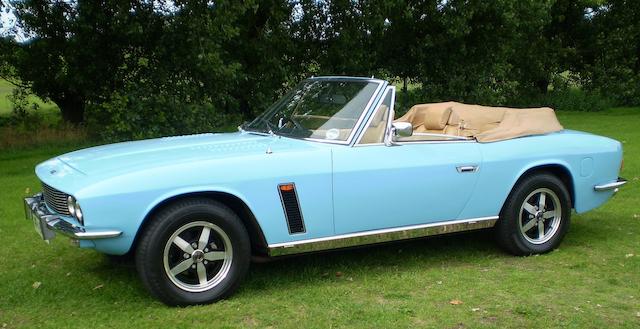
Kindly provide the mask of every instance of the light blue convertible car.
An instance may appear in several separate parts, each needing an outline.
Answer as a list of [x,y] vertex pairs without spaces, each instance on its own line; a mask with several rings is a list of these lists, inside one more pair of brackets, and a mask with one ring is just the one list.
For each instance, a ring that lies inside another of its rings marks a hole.
[[171,306],[212,302],[232,293],[248,270],[252,255],[272,257],[355,246],[492,227],[500,245],[515,255],[545,253],[557,247],[568,230],[571,210],[581,213],[602,205],[626,182],[618,176],[622,163],[621,143],[611,139],[577,131],[563,130],[551,109],[511,109],[469,105],[453,102],[416,105],[403,116],[394,120],[395,88],[382,79],[342,77],[315,77],[303,81],[252,122],[240,126],[237,133],[215,133],[172,137],[100,146],[61,155],[38,165],[35,172],[42,183],[43,192],[25,199],[25,211],[42,238],[50,241],[58,232],[76,241],[81,248],[92,248],[108,255],[134,255],[139,276],[152,295]]

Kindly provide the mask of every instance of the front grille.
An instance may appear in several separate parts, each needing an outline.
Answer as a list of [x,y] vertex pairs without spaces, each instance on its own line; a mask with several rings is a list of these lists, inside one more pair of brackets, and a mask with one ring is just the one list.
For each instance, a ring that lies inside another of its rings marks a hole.
[[69,216],[70,214],[68,210],[68,201],[67,203],[68,194],[60,191],[42,182],[44,200],[48,207],[57,213],[60,214]]

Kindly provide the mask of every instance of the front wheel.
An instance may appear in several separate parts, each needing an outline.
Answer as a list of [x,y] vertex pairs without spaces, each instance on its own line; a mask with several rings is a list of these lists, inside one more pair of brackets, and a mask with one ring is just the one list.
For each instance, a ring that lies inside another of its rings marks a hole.
[[559,245],[569,228],[571,209],[571,204],[569,194],[563,182],[554,175],[543,173],[526,177],[516,185],[507,200],[501,212],[499,221],[496,225],[497,240],[502,247],[511,253],[517,255],[524,255],[544,253],[551,251]]
[[150,224],[142,234],[136,254],[136,266],[140,277],[146,288],[156,297],[168,305],[186,305],[210,303],[225,297],[232,293],[238,286],[248,269],[250,260],[250,245],[247,232],[237,215],[227,207],[213,200],[199,198],[179,201],[165,208],[152,218]]

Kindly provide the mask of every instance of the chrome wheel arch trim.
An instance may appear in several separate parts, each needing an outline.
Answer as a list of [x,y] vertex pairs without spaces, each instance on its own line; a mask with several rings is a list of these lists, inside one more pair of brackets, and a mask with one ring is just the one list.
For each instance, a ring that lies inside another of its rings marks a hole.
[[268,245],[269,255],[273,257],[278,256],[304,253],[373,244],[384,242],[403,240],[443,234],[467,231],[493,227],[500,216],[491,216],[468,219],[447,221],[391,228],[345,234],[334,236],[319,238],[272,244]]

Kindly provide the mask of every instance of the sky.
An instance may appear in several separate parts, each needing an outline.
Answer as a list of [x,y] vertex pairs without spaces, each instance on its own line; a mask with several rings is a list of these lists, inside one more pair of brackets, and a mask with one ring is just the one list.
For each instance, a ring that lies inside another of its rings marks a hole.
[[13,25],[13,22],[15,22],[15,15],[10,11],[10,7],[8,7],[7,1],[3,0],[0,0],[0,34],[5,34],[8,26]]
[[22,41],[26,40],[26,36],[20,31],[13,31],[16,23],[16,17],[11,10],[12,6],[10,5],[8,0],[0,0],[0,37],[15,33],[17,41]]

